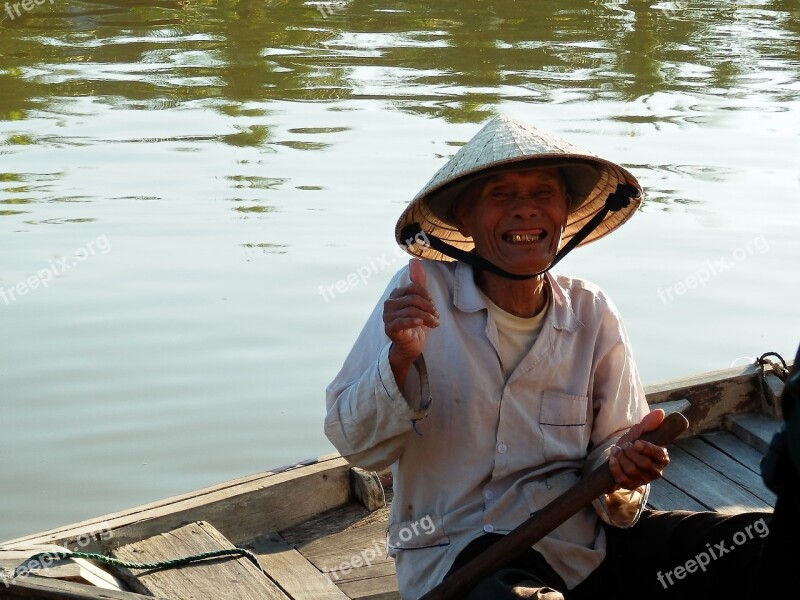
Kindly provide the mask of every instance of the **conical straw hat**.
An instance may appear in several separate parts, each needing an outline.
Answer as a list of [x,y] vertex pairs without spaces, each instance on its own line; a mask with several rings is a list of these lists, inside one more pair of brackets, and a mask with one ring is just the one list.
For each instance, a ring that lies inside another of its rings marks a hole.
[[630,172],[616,164],[601,158],[564,140],[507,116],[501,115],[492,119],[440,169],[408,205],[397,222],[395,236],[398,243],[412,255],[429,259],[449,261],[453,259],[422,243],[409,243],[400,234],[406,226],[417,223],[424,232],[465,251],[470,251],[475,247],[472,238],[463,236],[457,229],[452,211],[453,204],[461,192],[476,179],[497,173],[537,167],[560,167],[572,202],[561,244],[562,248],[581,227],[603,208],[607,197],[616,190],[619,184],[630,184],[639,192],[624,209],[608,212],[602,222],[578,245],[584,245],[606,235],[624,223],[634,214],[644,197],[641,186]]

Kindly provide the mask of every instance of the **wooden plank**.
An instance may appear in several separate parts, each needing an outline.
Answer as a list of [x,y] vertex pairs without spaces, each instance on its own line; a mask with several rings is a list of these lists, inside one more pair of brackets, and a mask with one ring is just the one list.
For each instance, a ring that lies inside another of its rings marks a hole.
[[768,510],[772,507],[705,464],[673,444],[669,447],[670,459],[670,465],[664,470],[663,478],[709,509],[724,513],[736,513],[749,510]]
[[350,598],[354,600],[400,600],[396,577],[392,576],[386,576],[377,578],[365,579],[341,584],[342,591]]
[[341,571],[331,575],[337,585],[347,582],[378,577],[392,576],[396,576],[396,570],[394,560],[375,563],[371,565],[358,567],[353,569],[348,573]]
[[[259,599],[288,600],[288,596],[256,566],[248,558],[235,556],[196,562],[182,567],[141,571],[119,570],[134,591],[160,595],[178,600],[254,600]],[[232,544],[208,523],[201,521],[118,548],[114,551],[114,555],[121,560],[136,562],[154,562],[178,558],[215,550],[234,548]]]
[[[386,554],[385,546],[388,508],[383,508],[371,513],[354,502],[343,507],[333,510],[281,534],[288,543],[296,547],[306,559],[322,571],[350,597],[367,598],[398,598],[394,560]],[[387,489],[387,497],[391,502],[391,491]]]
[[761,460],[764,455],[751,446],[745,443],[733,434],[727,431],[718,431],[701,434],[701,438],[704,440],[735,459],[760,476],[761,472]]
[[357,502],[352,502],[319,514],[303,523],[280,531],[281,536],[286,540],[289,545],[300,547],[318,538],[340,533],[350,529],[356,529],[375,522],[383,523],[385,528],[388,518],[389,508],[391,504],[391,493],[387,490],[387,507],[371,512],[367,510]]
[[130,592],[104,589],[73,582],[47,579],[33,576],[11,580],[7,588],[4,583],[0,582],[0,599],[10,599],[33,598],[41,600],[167,600],[161,597],[146,596]]
[[322,512],[347,503],[350,498],[349,463],[337,455],[329,455],[322,459],[277,473],[270,472],[226,483],[156,502],[10,541],[3,544],[4,548],[49,543],[68,546],[87,535],[92,535],[101,529],[112,532],[113,538],[104,543],[86,547],[90,551],[109,552],[114,546],[136,541],[195,521],[208,520],[228,539],[235,544],[244,543],[258,533],[283,529],[301,523]]
[[703,511],[708,509],[664,479],[662,478],[651,482],[651,491],[648,500],[648,507],[657,510],[684,510]]
[[383,487],[378,473],[364,470],[356,467],[352,467],[350,472],[353,495],[367,510],[374,511],[386,506],[386,499]]
[[657,407],[663,410],[666,416],[667,416],[674,412],[679,412],[683,413],[691,408],[691,402],[686,399],[680,399],[678,400],[674,400],[658,402]]
[[720,428],[725,414],[732,412],[759,411],[761,404],[761,396],[756,376],[760,374],[760,368],[755,364],[698,374],[683,378],[648,385],[644,388],[648,403],[654,408],[663,402],[687,400],[691,403],[691,407],[682,411],[690,423],[689,430],[681,437],[687,437],[707,430]]
[[778,419],[784,419],[781,402],[784,386],[784,381],[773,372],[765,374],[764,381],[765,384],[763,388],[761,412]]
[[69,552],[68,548],[52,545],[43,545],[17,550],[0,550],[0,568],[12,573],[19,567],[24,567],[26,573],[50,579],[56,579],[69,580],[107,589],[124,590],[127,588],[122,581],[93,562],[80,558],[56,560],[43,558],[33,561],[28,559],[37,554],[46,553]]
[[329,574],[335,581],[339,579],[343,572],[348,572],[365,564],[371,565],[394,561],[386,553],[386,522],[376,522],[366,526],[318,538],[298,547],[298,551],[320,570]]
[[766,487],[761,477],[740,463],[703,440],[696,437],[683,440],[676,440],[676,445],[718,472],[747,490],[755,496],[774,507],[776,500],[776,495]]
[[725,428],[732,432],[746,443],[750,445],[763,454],[766,454],[773,436],[780,428],[783,424],[783,421],[762,414],[754,413],[744,413],[740,414],[732,414],[725,417]]
[[284,539],[277,533],[262,535],[246,546],[257,555],[262,566],[269,576],[291,597],[300,600],[348,600],[348,598],[327,576],[322,573],[295,549],[288,545]]

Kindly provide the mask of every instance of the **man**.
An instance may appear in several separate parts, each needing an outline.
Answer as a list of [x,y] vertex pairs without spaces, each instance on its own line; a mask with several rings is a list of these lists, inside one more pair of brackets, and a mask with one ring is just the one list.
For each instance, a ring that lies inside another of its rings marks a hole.
[[[653,564],[667,570],[680,563],[647,558],[629,549],[658,535],[677,549],[698,548],[736,523],[713,514],[657,514],[645,510],[650,485],[668,464],[667,451],[636,438],[661,423],[663,411],[649,411],[622,320],[613,304],[598,287],[586,281],[552,274],[549,270],[567,252],[611,232],[633,215],[642,198],[642,189],[629,171],[504,115],[490,121],[442,167],[405,210],[397,224],[396,238],[415,258],[393,278],[327,393],[326,436],[351,463],[374,471],[392,465],[394,492],[388,535],[388,550],[394,558],[402,598],[415,600],[576,483],[583,473],[608,460],[618,488],[566,521],[524,555],[476,585],[469,598],[600,598],[624,578],[646,596],[682,592],[681,580],[661,586]],[[422,531],[411,526],[422,519],[435,525]]]

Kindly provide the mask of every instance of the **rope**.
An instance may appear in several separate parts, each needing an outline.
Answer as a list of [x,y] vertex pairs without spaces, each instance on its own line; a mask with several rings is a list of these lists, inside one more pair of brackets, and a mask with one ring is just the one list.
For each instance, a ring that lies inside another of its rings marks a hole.
[[43,552],[34,555],[14,571],[12,578],[25,574],[34,568],[43,567],[58,560],[76,558],[81,558],[96,561],[112,566],[133,569],[158,569],[179,567],[194,562],[210,558],[233,555],[246,557],[263,573],[263,569],[254,554],[248,550],[240,548],[214,550],[174,559],[154,562],[141,563],[125,561],[109,556],[101,554],[76,551]]
[[[788,369],[787,364],[781,355],[775,352],[768,352],[763,354],[757,360],[757,362],[761,367],[762,374],[764,371],[764,365],[768,364],[774,367],[777,365],[772,361],[766,357],[772,356],[776,357],[780,362],[785,373]],[[783,373],[775,373],[782,377]]]
[[[775,352],[768,352],[761,355],[756,361],[760,368],[760,377],[758,378],[760,390],[764,400],[772,409],[776,408],[773,398],[774,394],[768,391],[768,385],[766,381],[766,376],[765,365],[771,366],[775,375],[784,381],[788,371],[786,362],[781,355]],[[771,356],[775,357],[780,361],[780,365],[768,358]]]

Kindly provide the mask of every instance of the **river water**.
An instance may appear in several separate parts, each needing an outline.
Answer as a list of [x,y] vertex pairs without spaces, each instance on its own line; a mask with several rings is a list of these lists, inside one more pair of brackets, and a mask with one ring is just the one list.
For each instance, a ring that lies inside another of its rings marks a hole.
[[393,225],[405,205],[433,174],[492,115],[506,112],[630,168],[646,188],[646,202],[633,219],[615,234],[571,254],[556,270],[590,279],[602,286],[622,311],[645,384],[739,364],[771,350],[792,358],[800,340],[797,270],[800,182],[800,4],[795,0],[489,2],[352,0],[328,3],[268,0],[52,0],[0,6],[0,202],[0,541],[334,451],[322,433],[325,390],[392,274],[407,260],[393,245]]

